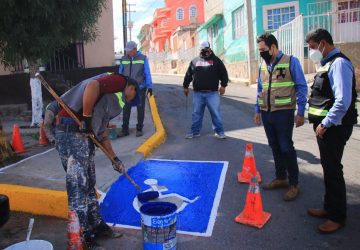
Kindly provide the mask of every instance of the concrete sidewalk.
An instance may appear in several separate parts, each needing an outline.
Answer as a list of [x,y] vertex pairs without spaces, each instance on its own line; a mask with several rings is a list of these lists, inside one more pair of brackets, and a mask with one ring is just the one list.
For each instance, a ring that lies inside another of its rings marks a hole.
[[[65,190],[65,172],[61,164],[59,156],[56,150],[49,146],[44,148],[36,147],[36,154],[30,153],[27,154],[28,157],[19,162],[0,169],[0,183],[5,184],[12,184],[56,190]],[[145,111],[144,134],[142,137],[135,137],[135,129],[137,121],[137,115],[136,108],[133,108],[130,123],[130,135],[126,137],[115,139],[112,143],[114,150],[127,168],[132,167],[145,157],[142,153],[136,153],[136,149],[144,143],[148,138],[154,134],[155,130],[148,102],[147,102]],[[100,191],[105,192],[109,189],[110,185],[119,177],[119,174],[113,170],[111,162],[107,158],[98,148],[95,158],[97,181],[97,187]],[[111,121],[112,124],[116,124],[117,128],[121,128],[122,120],[122,114]],[[4,126],[8,134],[12,128],[12,123],[4,121]],[[39,129],[26,129],[23,136],[27,133],[35,132]],[[20,129],[21,134],[24,130]]]

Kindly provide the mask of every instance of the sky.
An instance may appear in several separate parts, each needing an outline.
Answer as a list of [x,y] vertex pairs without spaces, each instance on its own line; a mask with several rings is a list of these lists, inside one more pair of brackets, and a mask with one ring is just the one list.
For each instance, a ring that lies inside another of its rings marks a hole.
[[[131,6],[131,10],[137,11],[131,13],[131,18],[134,22],[134,26],[132,30],[132,40],[138,43],[137,35],[139,34],[140,30],[143,25],[151,22],[153,18],[153,14],[156,8],[164,7],[164,0],[127,0],[127,4],[135,4],[135,6]],[[114,29],[115,43],[115,52],[123,51],[122,18],[122,0],[113,0]],[[128,40],[130,38],[128,32]]]

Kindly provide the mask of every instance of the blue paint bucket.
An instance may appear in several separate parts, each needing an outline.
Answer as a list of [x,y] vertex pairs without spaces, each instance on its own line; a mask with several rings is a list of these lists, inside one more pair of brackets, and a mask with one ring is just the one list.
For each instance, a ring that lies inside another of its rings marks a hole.
[[176,245],[177,241],[176,236],[176,213],[177,207],[175,204],[167,202],[148,202],[141,206],[140,210],[142,223],[142,229],[144,242],[143,246],[145,250],[176,250]]

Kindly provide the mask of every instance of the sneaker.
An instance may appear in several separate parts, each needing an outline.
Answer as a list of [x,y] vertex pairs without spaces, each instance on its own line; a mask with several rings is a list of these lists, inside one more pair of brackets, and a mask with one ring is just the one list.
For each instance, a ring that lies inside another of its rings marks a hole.
[[225,134],[223,133],[218,134],[218,132],[217,134],[216,132],[214,136],[219,139],[226,139],[227,138]]
[[118,132],[118,137],[124,137],[129,135],[129,131],[123,130],[119,133]]
[[109,226],[103,221],[101,221],[100,224],[93,229],[95,237],[96,238],[119,238],[123,236],[123,234],[119,232],[113,231],[110,226]]
[[298,195],[300,190],[299,191],[299,186],[297,185],[291,185],[288,190],[285,194],[283,198],[286,201],[291,201],[295,199]]
[[200,137],[200,134],[198,134],[190,133],[186,135],[185,138],[188,139],[192,139],[198,137]]
[[136,137],[140,137],[143,136],[143,131],[141,130],[137,130],[136,133]]
[[266,190],[270,190],[280,188],[285,188],[289,186],[288,181],[289,180],[283,179],[275,179],[269,183],[262,185],[262,188]]

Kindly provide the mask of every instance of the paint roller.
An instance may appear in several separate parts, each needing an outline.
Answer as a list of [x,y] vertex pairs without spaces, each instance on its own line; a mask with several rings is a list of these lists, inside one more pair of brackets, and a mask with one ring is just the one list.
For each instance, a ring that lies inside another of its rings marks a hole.
[[[48,83],[42,76],[40,73],[36,73],[34,77],[37,77],[41,83],[49,92],[54,98],[71,117],[78,125],[80,127],[81,127],[81,123],[79,119],[63,101],[51,87]],[[140,193],[137,196],[138,200],[142,203],[146,202],[150,200],[155,199],[159,197],[159,193],[158,191],[154,191],[142,192],[142,191],[139,185],[128,175],[126,171],[122,172],[125,176],[133,185]],[[94,134],[89,134],[88,136],[93,142],[96,146],[100,148],[103,152],[111,161],[116,167],[118,164],[111,156],[109,153],[103,146],[96,138]]]

